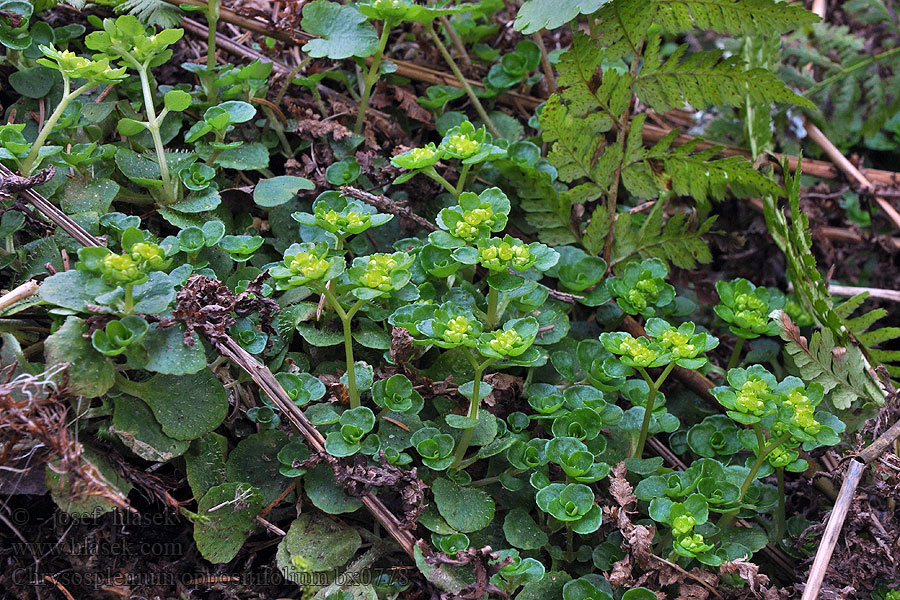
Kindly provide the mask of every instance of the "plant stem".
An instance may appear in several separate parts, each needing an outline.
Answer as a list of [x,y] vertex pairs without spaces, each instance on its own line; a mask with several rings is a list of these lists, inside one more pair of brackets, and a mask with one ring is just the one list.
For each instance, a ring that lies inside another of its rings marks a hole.
[[130,315],[132,311],[134,306],[133,291],[134,284],[125,284],[125,294],[123,314],[126,315]]
[[177,198],[176,192],[170,176],[160,132],[161,123],[155,111],[148,72],[148,66],[135,62],[141,82],[147,120],[147,128],[153,140],[159,166],[164,192],[169,203],[174,202]]
[[489,287],[488,300],[488,310],[486,322],[488,329],[494,329],[496,326],[500,315],[498,313],[499,295],[499,291],[493,287]]
[[26,159],[22,164],[21,169],[22,175],[27,176],[31,175],[34,169],[37,165],[38,156],[40,151],[56,124],[63,114],[65,110],[72,101],[91,87],[91,84],[86,84],[78,88],[74,92],[70,92],[70,79],[64,76],[64,89],[62,98],[59,104],[43,125]]
[[391,27],[391,23],[386,21],[383,25],[378,47],[374,56],[368,72],[364,80],[364,85],[363,92],[361,97],[359,110],[354,128],[354,133],[359,134],[362,130],[365,114],[372,90],[378,78],[384,52],[390,35]]
[[464,44],[455,29],[446,16],[441,16],[439,19],[442,26],[450,39],[460,58],[464,66],[470,67],[472,63]]
[[324,294],[329,304],[337,314],[342,324],[344,339],[347,380],[348,384],[348,392],[351,409],[360,406],[360,395],[357,387],[355,373],[355,364],[352,345],[353,344],[352,333],[352,318],[365,301],[359,300],[346,312],[340,302],[330,289],[326,286],[321,287],[320,291]]
[[574,548],[574,538],[573,531],[571,527],[567,525],[566,528],[566,551],[567,561],[570,563],[574,562],[575,557]]
[[455,187],[451,184],[435,170],[433,166],[423,170],[422,173],[429,177],[441,185],[455,197],[453,198],[458,198],[458,194]]
[[[479,415],[480,389],[482,376],[486,368],[494,362],[494,359],[488,359],[479,364],[468,349],[464,352],[474,368],[473,392],[470,402],[467,418],[477,420]],[[475,427],[471,427],[464,430],[456,449],[454,456],[454,461],[450,468],[456,468],[460,466],[473,436]]]
[[486,127],[495,138],[502,138],[502,136],[488,115],[471,85],[468,82],[453,59],[448,50],[434,30],[433,25],[429,23],[427,27],[427,31],[444,59],[447,63],[454,75],[462,86],[473,105],[476,111]]
[[657,380],[654,381],[643,367],[638,368],[645,380],[648,384],[649,388],[648,400],[644,408],[644,414],[639,438],[631,456],[633,458],[641,458],[645,446],[649,431],[649,427],[655,403],[655,396],[660,387],[674,367],[676,363],[672,362],[667,365]]
[[[604,246],[603,257],[607,264],[611,266],[613,238],[615,227],[617,199],[621,171],[624,167],[624,154],[615,169],[609,188],[609,194],[607,200],[609,227]],[[616,144],[623,148],[628,130],[635,100],[632,86],[632,97],[624,114],[618,124]],[[630,70],[633,82],[635,79],[643,46],[643,41],[634,50]]]
[[[764,445],[758,444],[758,452],[755,460],[750,470],[741,487],[738,502],[741,502],[755,479],[759,470],[764,463],[766,458],[772,451],[790,438],[791,434],[788,432]],[[719,529],[723,529],[730,524],[741,508],[739,507],[725,513],[724,512],[717,525]],[[764,439],[761,428],[758,424],[753,424],[753,428],[757,436],[758,441]]]
[[734,368],[739,364],[739,360],[741,352],[745,342],[745,338],[739,336],[738,338],[728,362],[726,369],[727,372]]
[[817,83],[804,92],[804,96],[808,98],[817,91],[827,88],[835,82],[855,71],[866,68],[872,64],[891,57],[900,53],[900,46],[872,56],[864,60],[860,61]]
[[469,164],[463,164],[459,174],[458,182],[455,188],[455,194],[454,194],[457,199],[463,191],[465,186],[466,179],[470,169],[471,165]]
[[206,72],[204,75],[204,86],[206,93],[207,101],[211,103],[215,102],[217,94],[215,88],[213,75],[216,65],[216,33],[220,12],[220,0],[209,0],[206,15],[208,26],[208,44],[207,51]]
[[295,77],[311,60],[312,56],[308,56],[301,60],[287,76],[273,103],[275,105],[279,107],[285,95],[287,90]]
[[544,43],[543,38],[540,32],[537,32],[532,35],[532,38],[538,46],[541,52],[541,62],[548,91],[551,95],[558,90],[556,80],[546,47]]

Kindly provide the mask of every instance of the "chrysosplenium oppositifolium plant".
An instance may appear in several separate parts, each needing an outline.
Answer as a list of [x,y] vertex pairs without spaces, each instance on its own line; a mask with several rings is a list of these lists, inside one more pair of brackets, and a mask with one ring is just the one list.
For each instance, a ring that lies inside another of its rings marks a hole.
[[[364,539],[379,537],[354,490],[372,489],[423,542],[414,550],[417,573],[445,593],[465,596],[473,582],[489,597],[643,600],[670,590],[645,573],[608,579],[599,573],[623,572],[636,543],[625,536],[645,534],[645,550],[687,572],[752,559],[766,544],[781,545],[801,521],[785,519],[785,479],[808,468],[809,452],[840,443],[846,412],[878,389],[865,369],[847,372],[831,350],[846,342],[850,364],[863,365],[863,351],[847,342],[847,332],[874,346],[891,333],[865,332],[874,316],[844,321],[863,300],[835,308],[813,273],[807,228],[800,216],[791,227],[773,205],[785,195],[798,216],[799,175],[786,188],[741,157],[718,158],[717,149],[676,143],[677,131],[645,145],[643,106],[662,114],[674,108],[729,107],[745,116],[811,107],[770,71],[733,54],[672,44],[691,30],[736,37],[745,45],[815,22],[813,14],[784,2],[619,0],[522,3],[515,28],[529,35],[577,19],[570,47],[551,56],[526,39],[501,58],[489,44],[501,2],[424,6],[407,0],[305,3],[301,16],[310,58],[371,59],[370,65],[335,63],[299,76],[305,62],[276,90],[269,89],[272,64],[218,65],[212,35],[205,65],[182,65],[196,80],[166,77],[183,30],[150,26],[131,14],[89,21],[93,31],[28,30],[32,13],[8,0],[23,19],[17,27],[0,19],[20,115],[49,107],[41,126],[12,117],[0,129],[0,161],[27,177],[52,164],[60,169],[39,189],[103,244],[81,248],[63,234],[18,246],[27,218],[5,200],[1,229],[8,244],[0,263],[24,280],[52,265],[39,292],[45,366],[68,363],[68,388],[88,459],[120,496],[130,488],[103,456],[111,452],[169,466],[196,502],[183,507],[201,556],[217,564],[235,560],[263,512],[284,531],[274,559],[286,576],[325,572],[351,564]],[[392,35],[421,31],[456,71],[445,43],[470,49],[486,75],[483,87],[430,87],[415,108],[434,111],[437,134],[419,130],[389,156],[372,145],[394,143],[366,126],[367,107],[382,78],[393,86]],[[739,278],[715,282],[719,302],[704,312],[677,271],[711,262],[712,203],[732,197],[765,196],[770,227],[785,252],[797,296]],[[225,333],[271,373],[297,411],[288,414],[218,354]],[[525,125],[490,103],[505,91],[529,92],[541,80],[554,90]],[[326,134],[290,135],[300,113],[283,114],[285,94],[295,83],[308,92]],[[71,482],[50,468],[47,483],[63,510],[114,509],[108,498],[79,499]],[[323,102],[323,84],[339,85],[360,103],[351,134]],[[31,330],[4,335],[4,354],[37,373],[41,366],[19,341],[37,342]],[[324,438],[325,458],[291,427],[300,411]],[[380,580],[353,591],[354,597],[395,597],[403,586]],[[308,177],[274,174],[285,165],[300,169],[309,157]],[[327,189],[351,183],[391,198],[385,203],[353,188]],[[200,7],[212,24],[221,16],[217,1]],[[807,340],[792,323],[824,326]],[[758,120],[748,120],[746,139],[759,140]],[[779,361],[776,335],[785,339],[788,360]],[[216,345],[198,334],[218,326]],[[186,318],[187,297],[202,307]],[[866,348],[866,358],[893,359]],[[64,248],[73,266],[57,259]],[[731,575],[719,583],[741,586]]]

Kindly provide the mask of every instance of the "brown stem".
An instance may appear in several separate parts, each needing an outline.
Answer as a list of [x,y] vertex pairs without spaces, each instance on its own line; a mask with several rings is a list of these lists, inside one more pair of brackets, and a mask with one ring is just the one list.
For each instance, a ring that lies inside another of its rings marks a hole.
[[540,32],[537,32],[532,35],[532,38],[539,48],[541,52],[541,63],[543,72],[547,87],[547,91],[551,94],[555,93],[558,89],[554,72],[542,36]]
[[410,208],[384,196],[375,195],[360,189],[349,186],[343,186],[341,189],[341,194],[346,197],[360,200],[375,207],[380,211],[395,215],[401,218],[411,220],[424,229],[431,231],[437,231],[438,228],[431,222],[415,213]]
[[460,60],[466,68],[471,67],[472,63],[464,44],[453,26],[445,16],[441,16],[439,19],[441,24],[451,41],[458,55]]
[[[617,145],[623,148],[622,155],[615,169],[609,189],[609,195],[607,199],[609,227],[604,246],[603,257],[609,269],[611,262],[611,255],[615,228],[617,197],[620,177],[625,161],[624,147],[626,135],[630,125],[632,111],[634,107],[635,99],[632,95],[629,105],[621,119],[616,140]],[[635,48],[630,69],[632,81],[634,81],[638,66],[643,44],[643,41]]]

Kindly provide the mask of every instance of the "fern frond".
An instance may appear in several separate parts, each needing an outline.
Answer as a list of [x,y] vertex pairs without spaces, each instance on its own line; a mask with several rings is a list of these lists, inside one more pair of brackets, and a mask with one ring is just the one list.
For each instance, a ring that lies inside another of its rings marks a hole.
[[685,269],[695,269],[698,263],[707,264],[712,261],[712,255],[703,236],[708,234],[717,217],[711,217],[698,224],[695,212],[679,212],[674,214],[664,224],[663,217],[665,202],[657,202],[646,217],[625,213],[618,215],[615,225],[615,234],[612,258],[612,267],[623,263],[634,256],[645,258],[655,257]]
[[648,45],[644,63],[635,85],[635,91],[639,98],[660,114],[687,104],[697,109],[703,109],[710,105],[721,105],[742,106],[747,97],[753,102],[769,104],[777,102],[815,108],[810,101],[794,93],[773,73],[763,68],[746,69],[741,57],[735,54],[724,59],[722,50],[693,52],[683,61],[688,48],[687,44],[680,46],[663,64],[658,61],[658,37]]
[[814,333],[808,342],[783,311],[776,311],[774,319],[779,326],[779,335],[786,343],[785,349],[800,377],[807,381],[816,381],[823,385],[834,407],[841,410],[849,409],[857,398],[874,401],[880,404],[883,402],[883,395],[861,351],[857,346],[850,344],[843,346],[838,345],[832,332],[826,328]]
[[[716,146],[698,151],[699,139],[677,147],[671,147],[678,133],[672,132],[648,150],[630,144],[626,152],[627,157],[623,171],[623,183],[632,194],[646,198],[644,186],[634,187],[635,182],[644,183],[647,177],[652,176],[657,180],[657,191],[671,188],[676,194],[694,198],[702,209],[708,207],[710,199],[723,200],[730,188],[732,194],[741,197],[769,194],[781,196],[785,193],[780,186],[754,169],[752,163],[738,156],[715,159],[720,149]],[[635,118],[631,125],[632,132],[639,131],[643,124],[643,118]]]
[[116,8],[117,12],[126,12],[135,16],[145,25],[163,28],[173,27],[180,23],[185,14],[180,7],[169,3],[164,0],[126,0]]
[[605,241],[609,233],[611,225],[609,215],[609,211],[606,206],[600,205],[594,211],[587,226],[582,239],[582,244],[588,252],[595,255],[599,255],[604,249]]
[[659,0],[615,0],[603,6],[595,15],[591,33],[599,43],[600,47],[604,48],[605,57],[610,60],[616,60],[634,52],[643,42],[650,26],[656,17],[660,4]]
[[820,21],[819,17],[796,4],[771,0],[659,0],[657,20],[663,28],[671,33],[681,33],[694,29],[700,29],[735,35],[780,34]]
[[[832,394],[832,402],[838,408],[847,408],[856,396],[883,404],[883,394],[871,366],[899,359],[881,350],[872,349],[867,343],[867,329],[885,314],[877,309],[855,319],[844,320],[860,307],[867,294],[857,295],[835,308],[825,280],[817,268],[813,253],[808,218],[799,208],[800,175],[786,176],[785,181],[792,221],[789,226],[784,211],[776,209],[774,198],[764,198],[764,212],[769,232],[784,255],[796,298],[822,329],[813,336],[808,345],[794,325],[782,314],[775,319],[781,326],[781,337],[789,342],[786,349],[804,378],[813,377],[828,389],[837,388]],[[893,338],[893,331],[868,336],[871,342],[879,344]],[[890,373],[895,365],[886,365]]]

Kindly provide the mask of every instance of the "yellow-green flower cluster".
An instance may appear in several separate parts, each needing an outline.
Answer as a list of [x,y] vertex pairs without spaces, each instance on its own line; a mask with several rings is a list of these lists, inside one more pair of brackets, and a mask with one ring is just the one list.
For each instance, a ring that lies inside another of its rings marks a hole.
[[525,270],[534,262],[528,247],[524,245],[511,244],[507,241],[503,241],[496,244],[486,245],[479,248],[479,258],[482,265],[489,270],[504,270],[509,267],[519,270]]
[[691,514],[685,514],[675,518],[672,523],[673,531],[676,535],[684,535],[690,532],[696,524],[696,520]]
[[703,535],[695,533],[678,537],[675,543],[683,550],[692,554],[700,554],[711,550],[713,546],[705,542]]
[[110,68],[109,59],[93,60],[80,56],[69,50],[60,51],[48,46],[42,45],[38,47],[47,58],[38,59],[38,63],[44,66],[58,70],[67,77],[71,79],[85,79],[94,83],[113,83],[125,77],[126,68]]
[[128,254],[117,254],[111,253],[101,260],[101,271],[103,276],[108,280],[122,285],[136,283],[146,279],[146,275],[140,268],[137,262]]
[[767,460],[772,467],[784,467],[791,464],[798,458],[799,454],[794,450],[787,449],[783,445],[777,447],[771,451],[767,457]]
[[798,387],[782,397],[783,404],[792,408],[793,412],[791,419],[791,423],[800,428],[809,435],[814,436],[820,431],[821,426],[814,416],[814,408],[808,396],[802,387]]
[[628,301],[639,311],[643,311],[650,304],[655,303],[659,295],[659,287],[653,279],[640,279],[632,289],[628,291],[627,296]]
[[286,250],[282,262],[269,268],[269,272],[275,282],[277,288],[282,290],[291,289],[305,285],[312,281],[317,281],[331,279],[339,275],[343,270],[343,259],[339,257],[328,258],[329,248],[325,242],[314,243],[293,244]]
[[650,348],[650,342],[644,337],[634,338],[629,336],[623,338],[619,345],[619,350],[621,354],[631,359],[636,365],[647,366],[654,362],[658,357],[657,353],[654,349]]
[[166,260],[165,253],[157,244],[148,242],[138,242],[131,246],[130,251],[130,256],[142,270],[164,270],[171,262],[171,260]]
[[498,354],[505,356],[509,355],[512,350],[523,341],[522,337],[515,329],[511,329],[494,332],[494,338],[488,342],[489,347]]
[[392,290],[390,274],[398,267],[398,263],[391,254],[374,254],[368,257],[368,261],[365,267],[365,270],[360,279],[361,283],[367,287],[380,291],[387,292]]
[[735,409],[741,412],[757,416],[762,416],[767,410],[767,405],[771,395],[771,390],[767,382],[760,378],[749,378],[740,388],[734,403]]
[[344,213],[340,213],[332,209],[322,213],[320,218],[336,229],[343,230],[350,230],[354,228],[366,225],[370,219],[370,215],[364,213],[362,214],[352,211]]
[[441,333],[441,338],[447,342],[453,344],[463,344],[469,339],[469,335],[474,331],[469,319],[466,316],[460,315],[449,320],[446,325],[446,329]]
[[485,202],[478,208],[471,210],[464,211],[462,220],[457,222],[452,233],[457,237],[470,242],[474,240],[478,236],[479,230],[479,226],[493,227],[495,221],[493,211],[488,203]]
[[477,153],[481,146],[480,142],[463,133],[458,133],[449,137],[445,144],[446,149],[455,156],[462,158],[466,158]]
[[670,350],[675,358],[690,358],[696,355],[697,350],[696,345],[691,343],[691,336],[674,328],[670,328],[662,333],[663,334],[656,339],[664,349]]
[[288,266],[291,272],[300,275],[309,280],[318,279],[324,276],[329,267],[329,263],[323,258],[318,256],[310,252],[304,251],[298,253],[292,257]]

